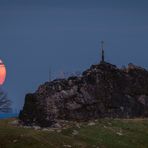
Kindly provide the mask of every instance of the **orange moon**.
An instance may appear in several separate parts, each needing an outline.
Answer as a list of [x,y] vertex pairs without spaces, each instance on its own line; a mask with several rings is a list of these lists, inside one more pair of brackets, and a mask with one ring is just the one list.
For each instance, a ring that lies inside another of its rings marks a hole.
[[0,61],[0,85],[3,85],[4,81],[5,83],[6,73],[6,68],[3,62],[2,61],[1,59]]

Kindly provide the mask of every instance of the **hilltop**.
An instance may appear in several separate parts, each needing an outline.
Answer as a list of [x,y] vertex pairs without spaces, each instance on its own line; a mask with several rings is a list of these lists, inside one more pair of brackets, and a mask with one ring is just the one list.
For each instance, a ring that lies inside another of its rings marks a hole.
[[93,65],[90,68],[83,72],[82,76],[78,77],[70,77],[67,79],[59,79],[40,85],[36,92],[31,94],[27,94],[25,98],[25,103],[23,109],[20,113],[19,118],[23,125],[38,125],[44,127],[52,126],[54,124],[58,122],[58,120],[81,121],[88,121],[93,119],[106,118],[104,117],[115,118],[123,118],[148,117],[148,72],[146,69],[130,64],[126,68],[121,69],[109,63],[105,62],[100,62],[99,64]]

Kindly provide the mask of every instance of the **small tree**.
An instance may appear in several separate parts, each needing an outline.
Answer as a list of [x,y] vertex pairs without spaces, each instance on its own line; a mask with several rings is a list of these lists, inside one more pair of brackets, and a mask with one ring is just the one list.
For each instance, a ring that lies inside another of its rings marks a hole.
[[0,88],[0,112],[4,112],[7,113],[12,111],[11,108],[11,101],[7,98],[7,94]]

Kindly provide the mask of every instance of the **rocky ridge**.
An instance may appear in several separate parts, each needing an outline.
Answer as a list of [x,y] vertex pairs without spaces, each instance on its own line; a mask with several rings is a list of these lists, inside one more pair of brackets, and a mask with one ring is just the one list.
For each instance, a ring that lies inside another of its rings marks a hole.
[[35,93],[27,94],[25,98],[25,103],[23,109],[20,113],[19,117],[20,121],[23,125],[37,125],[43,127],[48,127],[52,125],[60,120],[81,121],[85,121],[107,117],[112,118],[125,118],[144,117],[148,117],[148,71],[140,67],[130,64],[126,67],[122,69],[116,67],[116,66],[106,62],[102,62],[96,65],[92,65],[89,69],[83,72],[82,76],[76,77],[74,76],[67,79],[57,79],[51,82],[47,82],[39,87]]

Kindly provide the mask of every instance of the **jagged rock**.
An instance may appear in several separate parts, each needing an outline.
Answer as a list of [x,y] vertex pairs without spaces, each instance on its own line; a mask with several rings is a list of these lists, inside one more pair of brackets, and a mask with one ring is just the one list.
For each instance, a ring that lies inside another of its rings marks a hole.
[[72,135],[74,135],[74,136],[79,134],[80,133],[76,130],[73,130]]
[[83,72],[82,76],[78,77],[70,77],[67,79],[57,79],[51,82],[47,82],[39,87],[37,91],[31,94],[27,94],[25,98],[25,103],[23,109],[20,113],[19,118],[21,123],[25,125],[36,125],[44,127],[50,126],[56,123],[57,120],[79,120],[87,121],[93,119],[97,119],[106,117],[113,118],[121,118],[144,117],[148,117],[148,71],[132,64],[129,64],[127,68],[120,69],[109,63],[103,62],[96,65],[92,65],[89,69]]
[[73,146],[69,145],[62,145],[67,148],[71,148]]
[[14,126],[19,126],[19,121],[18,120],[15,120],[10,122],[8,123]]
[[59,123],[55,123],[54,126],[54,128],[61,128],[61,125]]
[[60,129],[56,130],[57,133],[61,133],[62,131],[63,130]]
[[88,126],[92,126],[96,125],[95,122],[90,122],[89,121]]
[[19,140],[15,139],[14,138],[13,143],[17,143],[18,141]]
[[124,134],[120,132],[115,133],[119,136],[122,136]]
[[33,126],[32,128],[36,130],[40,130],[42,128],[39,126]]

